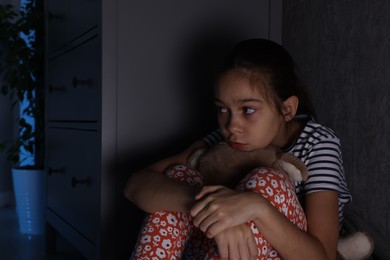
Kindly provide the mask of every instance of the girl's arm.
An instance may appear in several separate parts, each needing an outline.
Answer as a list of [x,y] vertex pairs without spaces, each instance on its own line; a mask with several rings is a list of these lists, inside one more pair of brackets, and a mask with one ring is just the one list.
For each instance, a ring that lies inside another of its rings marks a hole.
[[[306,197],[306,210],[308,225],[308,231],[304,232],[298,228],[292,223],[263,197],[251,192],[239,192],[231,190],[221,186],[209,186],[203,188],[196,199],[204,198],[194,206],[190,213],[195,217],[194,224],[200,228],[209,238],[213,237],[217,234],[232,227],[246,222],[252,220],[267,240],[282,257],[284,259],[335,259],[339,225],[338,220],[338,196],[337,192],[331,191],[322,191],[310,194]],[[241,206],[237,211],[237,205]]]
[[338,199],[338,193],[334,191],[322,191],[310,194],[305,198],[306,206],[305,211],[308,224],[308,228],[307,232],[302,231],[276,210],[270,203],[266,210],[259,210],[254,220],[255,224],[259,227],[260,232],[267,238],[267,240],[284,259],[336,259],[336,250],[339,232]]
[[193,187],[185,183],[170,179],[163,174],[162,173],[169,167],[176,164],[186,164],[189,156],[197,149],[206,147],[203,141],[198,141],[181,153],[164,159],[153,164],[140,171],[131,174],[124,188],[124,196],[141,209],[150,213],[163,210],[177,211],[184,212],[188,212],[195,202],[194,198],[196,193],[199,192],[199,188]]

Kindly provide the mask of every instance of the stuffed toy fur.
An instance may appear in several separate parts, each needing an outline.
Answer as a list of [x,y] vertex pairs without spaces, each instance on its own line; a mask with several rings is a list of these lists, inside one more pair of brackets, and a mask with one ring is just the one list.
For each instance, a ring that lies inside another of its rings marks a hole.
[[[281,152],[278,148],[270,147],[248,151],[241,151],[233,149],[226,143],[222,142],[208,149],[201,149],[194,152],[189,159],[189,165],[193,168],[198,169],[204,178],[205,185],[224,185],[233,189],[243,177],[252,170],[258,167],[267,167],[272,168],[286,175],[294,186],[296,181],[305,181],[309,175],[305,164],[299,159],[291,154]],[[372,254],[374,246],[373,239],[365,232],[358,231],[347,236],[339,239],[337,250],[337,260],[361,260],[366,259]]]
[[258,149],[250,151],[245,151],[235,150],[225,143],[220,143],[207,150],[204,149],[196,151],[189,159],[191,167],[198,169],[204,178],[207,185],[224,185],[228,187],[234,187],[249,171],[261,166],[272,168],[286,175],[294,186],[295,181],[302,181],[307,179],[308,174],[307,169],[303,162],[291,154],[281,152],[278,148],[270,147],[263,149]]
[[367,233],[363,231],[357,231],[343,238],[339,239],[337,247],[338,254],[337,256],[337,260],[361,260],[369,258],[373,252],[374,248],[374,242],[372,237]]

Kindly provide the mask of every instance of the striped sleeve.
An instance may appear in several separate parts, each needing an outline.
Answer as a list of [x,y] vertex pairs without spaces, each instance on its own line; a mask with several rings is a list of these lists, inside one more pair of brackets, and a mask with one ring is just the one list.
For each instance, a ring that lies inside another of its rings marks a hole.
[[320,191],[330,190],[338,192],[339,198],[339,211],[340,225],[343,220],[343,207],[352,200],[351,196],[348,189],[345,178],[340,141],[332,130],[328,128],[310,121],[304,129],[294,146],[290,151],[304,162],[308,168],[309,173],[308,178],[305,182],[299,183],[296,187],[296,191],[301,203],[304,203],[304,197],[309,194]]
[[203,140],[206,144],[209,148],[210,147],[217,144],[222,141],[223,141],[223,138],[221,133],[219,129],[216,130],[210,133],[203,138]]
[[343,179],[343,165],[339,142],[337,138],[328,138],[330,139],[323,140],[314,145],[306,160],[306,164],[310,173],[308,178],[305,184],[305,188],[306,194],[321,190],[332,190],[340,192],[344,191],[343,187],[339,184],[346,182]]
[[351,201],[351,197],[347,188],[344,176],[343,164],[339,140],[336,138],[331,138],[320,141],[315,145],[307,158],[306,164],[310,173],[304,186],[305,194],[308,194],[319,191],[328,190],[337,191],[339,198],[338,208],[340,224],[341,226],[344,218],[343,210],[345,205]]

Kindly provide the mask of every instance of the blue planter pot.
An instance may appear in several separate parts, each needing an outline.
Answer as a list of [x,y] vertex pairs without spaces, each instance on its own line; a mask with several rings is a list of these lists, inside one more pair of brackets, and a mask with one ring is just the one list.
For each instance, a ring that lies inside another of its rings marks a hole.
[[45,230],[45,191],[46,187],[45,182],[45,174],[44,170],[20,169],[12,169],[13,181],[16,205],[16,210],[18,218],[20,232],[24,234],[37,235],[43,234]]

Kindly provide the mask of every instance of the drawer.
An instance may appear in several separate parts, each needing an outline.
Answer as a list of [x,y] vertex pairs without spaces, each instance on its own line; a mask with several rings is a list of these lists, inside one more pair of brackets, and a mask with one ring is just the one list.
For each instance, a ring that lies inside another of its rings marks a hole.
[[93,38],[85,43],[60,56],[49,60],[48,65],[47,115],[49,121],[97,121],[100,115],[99,104],[99,66],[100,62],[99,57],[99,43],[97,38]]
[[87,32],[96,27],[97,27],[99,14],[98,12],[100,5],[98,0],[70,0],[70,10],[71,18],[69,21],[69,37],[71,41]]
[[100,167],[98,163],[100,159],[99,154],[100,147],[98,133],[92,130],[88,131],[84,130],[54,128],[48,127],[48,135],[47,176],[47,207],[75,229],[86,237],[95,244],[99,225],[100,181]]
[[99,14],[98,12],[100,4],[98,0],[47,0],[47,6],[48,16],[47,20],[48,26],[48,49],[50,53],[66,45],[92,29],[97,27]]
[[48,47],[49,53],[66,45],[68,40],[68,27],[69,11],[68,13],[69,7],[69,0],[47,0],[47,9],[48,15],[47,19],[48,37]]

